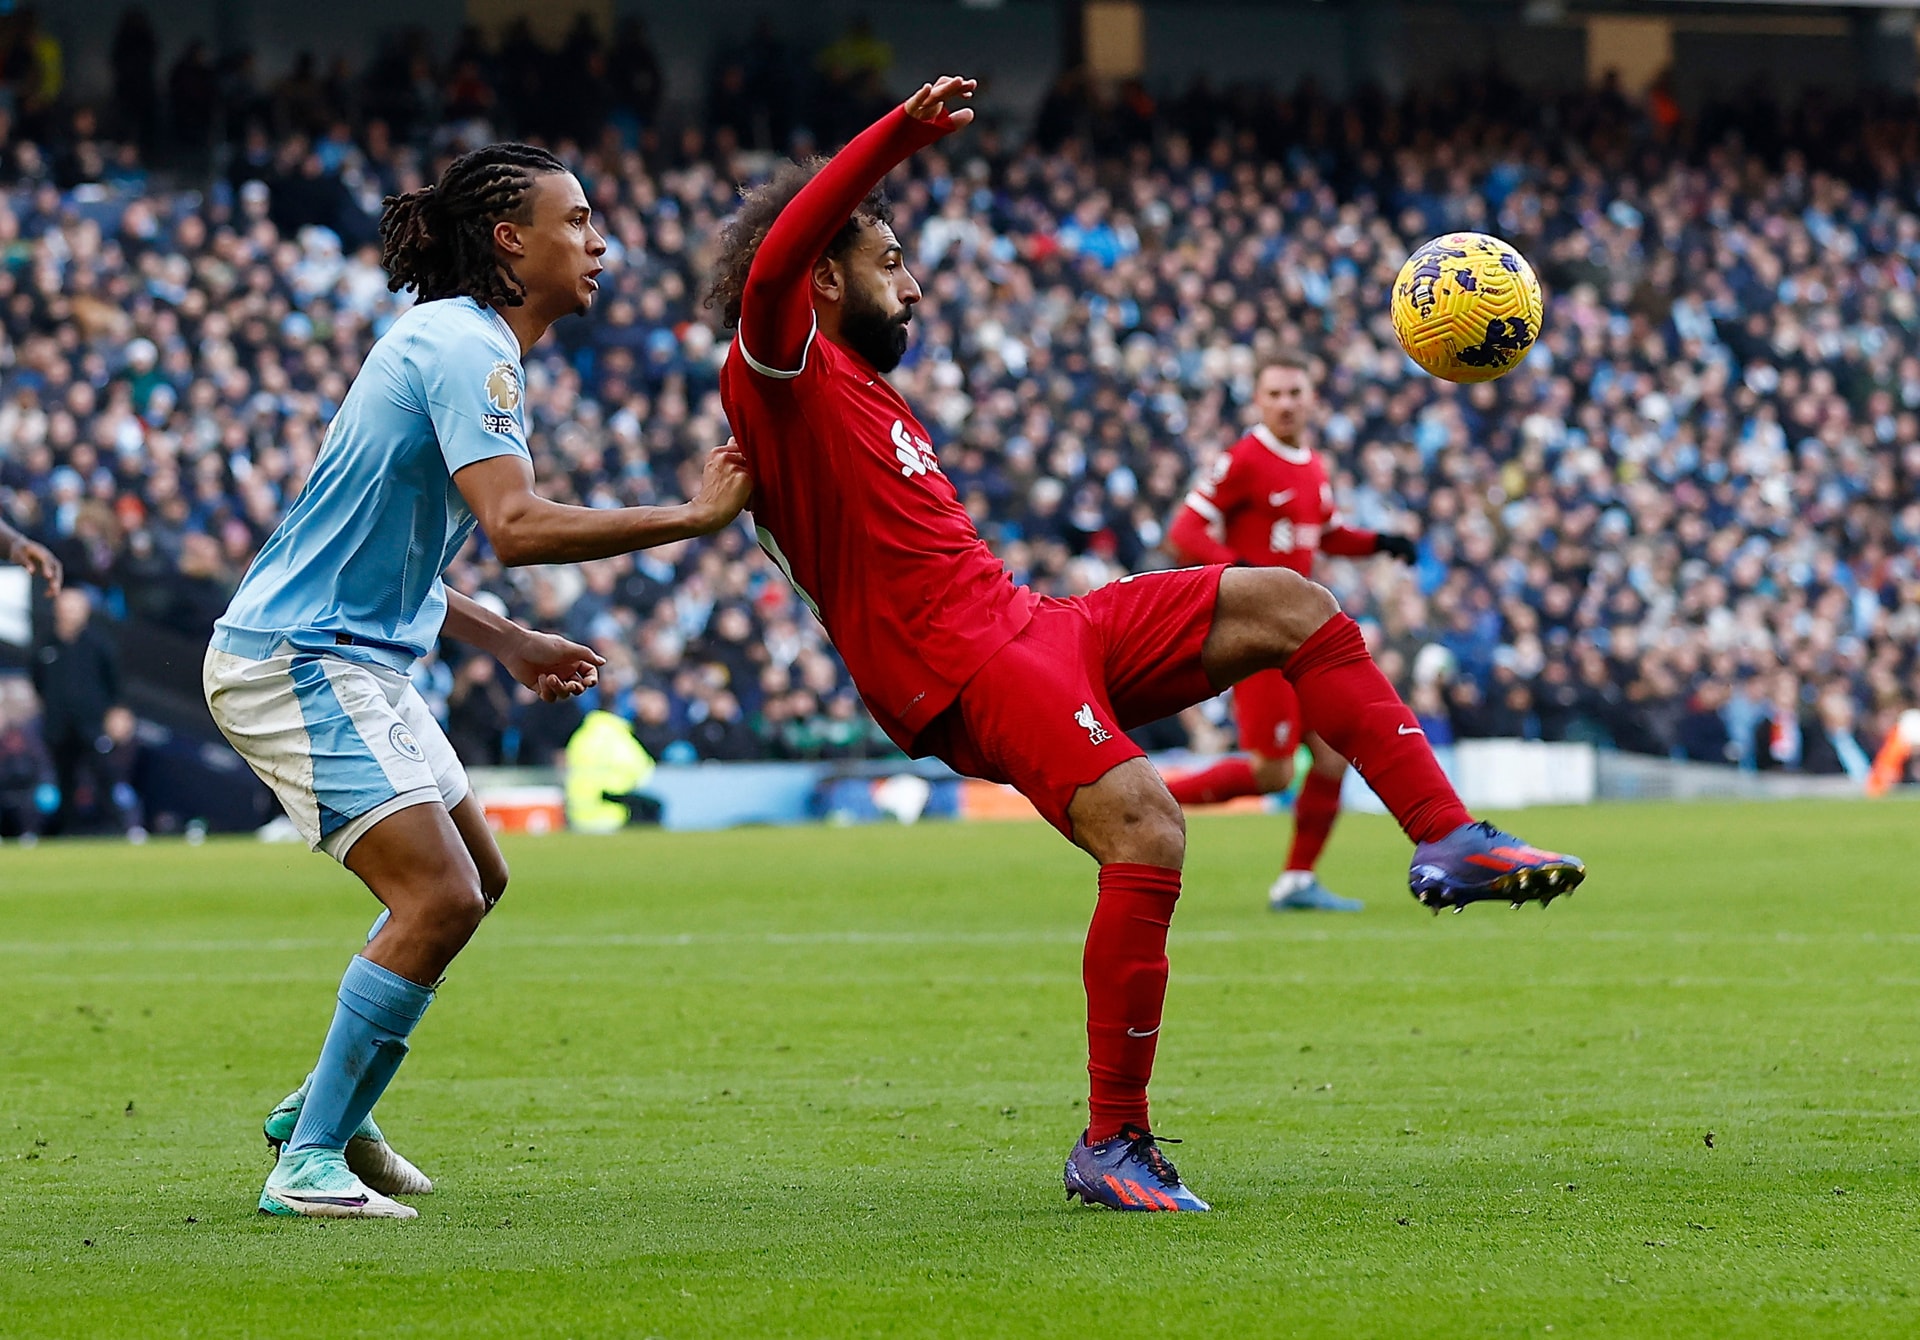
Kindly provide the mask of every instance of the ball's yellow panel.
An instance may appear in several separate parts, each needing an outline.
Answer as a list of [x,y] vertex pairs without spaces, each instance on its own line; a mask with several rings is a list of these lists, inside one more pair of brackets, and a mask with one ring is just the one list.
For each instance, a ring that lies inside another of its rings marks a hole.
[[1417,364],[1436,377],[1461,384],[1498,379],[1522,361],[1539,333],[1543,312],[1541,289],[1530,265],[1512,246],[1497,238],[1477,233],[1450,233],[1427,242],[1411,255],[1395,279],[1391,300],[1391,321],[1402,347]]

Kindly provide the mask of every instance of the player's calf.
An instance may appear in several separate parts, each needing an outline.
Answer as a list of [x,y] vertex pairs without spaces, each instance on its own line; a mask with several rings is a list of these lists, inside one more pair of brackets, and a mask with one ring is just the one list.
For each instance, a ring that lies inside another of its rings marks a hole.
[[1090,1139],[1104,1143],[1129,1124],[1145,1129],[1149,1120],[1148,1090],[1161,1026],[1168,973],[1166,938],[1180,889],[1185,833],[1181,812],[1149,763],[1138,757],[1112,769],[1094,785],[1081,788],[1069,809],[1076,842],[1100,860],[1099,895],[1088,931],[1082,965],[1087,1004]]

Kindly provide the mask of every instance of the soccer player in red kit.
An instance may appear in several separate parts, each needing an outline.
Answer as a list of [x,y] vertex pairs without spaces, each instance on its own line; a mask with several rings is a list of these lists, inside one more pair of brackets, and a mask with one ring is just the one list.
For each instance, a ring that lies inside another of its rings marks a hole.
[[1147,1092],[1167,981],[1166,935],[1180,886],[1185,840],[1181,811],[1126,730],[1203,700],[1255,672],[1283,666],[1316,729],[1366,777],[1418,846],[1410,878],[1416,896],[1436,909],[1494,897],[1545,901],[1580,881],[1584,867],[1471,820],[1437,766],[1414,719],[1372,663],[1358,631],[1326,591],[1290,570],[1210,567],[1139,575],[1067,601],[1016,586],[977,533],[918,418],[884,377],[902,360],[920,290],[907,268],[879,182],[912,153],[969,123],[973,80],[947,76],[923,87],[825,163],[785,166],[747,196],[720,238],[711,298],[737,333],[721,377],[721,398],[755,483],[750,505],[762,545],[816,612],[880,726],[909,754],[938,756],[963,773],[1014,784],[1056,828],[1100,862],[1099,891],[1082,964],[1088,1007],[1090,1122],[1066,1164],[1067,1192],[1092,1203],[1133,1210],[1204,1210],[1152,1136]]
[[[1317,399],[1310,364],[1303,355],[1281,354],[1265,360],[1255,372],[1254,397],[1261,421],[1228,450],[1177,511],[1168,529],[1167,548],[1183,562],[1287,568],[1311,578],[1316,553],[1355,557],[1384,553],[1412,563],[1417,550],[1407,537],[1344,526],[1336,514],[1326,467],[1305,437]],[[1301,716],[1299,699],[1283,671],[1261,671],[1234,685],[1232,701],[1244,757],[1233,757],[1202,770],[1168,779],[1170,793],[1184,806],[1284,791],[1293,781],[1297,748],[1304,742],[1314,760],[1294,806],[1294,836],[1285,869],[1268,891],[1273,910],[1360,911],[1363,903],[1333,893],[1318,882],[1314,868],[1338,815],[1346,762]]]

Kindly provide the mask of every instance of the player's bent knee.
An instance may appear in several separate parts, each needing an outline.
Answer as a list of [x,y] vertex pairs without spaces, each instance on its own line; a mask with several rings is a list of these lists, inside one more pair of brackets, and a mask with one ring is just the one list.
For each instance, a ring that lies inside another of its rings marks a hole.
[[1125,862],[1179,868],[1185,855],[1185,815],[1149,762],[1137,757],[1113,768],[1098,782],[1079,789],[1068,811],[1073,841],[1102,863]]
[[1128,854],[1123,858],[1135,863],[1178,869],[1183,866],[1186,838],[1184,823],[1176,813],[1174,817],[1155,815],[1128,835]]
[[463,945],[478,927],[489,907],[489,902],[478,874],[469,862],[463,867],[446,861],[416,872],[407,882],[412,886],[395,916],[410,923],[415,932],[442,944]]
[[1235,569],[1224,576],[1223,594],[1228,594],[1232,615],[1266,623],[1305,624],[1316,627],[1338,612],[1338,602],[1326,587],[1290,569],[1275,567],[1258,569]]
[[437,945],[441,954],[449,960],[466,945],[477,931],[488,910],[488,904],[477,886],[470,886],[457,891],[449,890],[436,907],[436,915],[426,931],[427,938]]
[[1141,802],[1128,807],[1106,835],[1106,853],[1095,852],[1104,861],[1120,861],[1178,869],[1184,862],[1186,835],[1184,813],[1169,795],[1161,805],[1156,797],[1142,797]]
[[468,933],[477,928],[489,908],[489,902],[482,888],[476,882],[464,885],[456,890],[449,889],[445,902],[445,918],[450,927],[464,927]]
[[476,925],[485,913],[487,905],[485,896],[477,881],[467,880],[448,882],[437,887],[419,903],[426,920],[452,926],[467,924]]
[[1255,755],[1250,765],[1255,781],[1263,794],[1272,794],[1286,790],[1292,783],[1295,769],[1292,757],[1274,758]]
[[1288,569],[1272,569],[1272,575],[1278,580],[1273,605],[1286,626],[1290,641],[1296,646],[1340,612],[1338,601],[1326,587]]
[[1286,568],[1233,569],[1224,574],[1214,625],[1202,654],[1209,674],[1217,685],[1226,686],[1259,671],[1279,666],[1322,626],[1340,612],[1338,602],[1326,588]]

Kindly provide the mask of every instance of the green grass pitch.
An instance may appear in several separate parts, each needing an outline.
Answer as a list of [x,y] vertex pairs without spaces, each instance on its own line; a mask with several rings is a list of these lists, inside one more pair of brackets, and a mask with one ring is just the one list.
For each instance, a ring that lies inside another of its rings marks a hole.
[[1405,844],[1383,820],[1346,818],[1324,869],[1330,886],[1370,900],[1362,916],[1271,916],[1262,899],[1286,839],[1283,818],[1196,818],[1156,1090],[1156,1120],[1213,1216],[1116,1215],[1067,1206],[1059,1166],[1085,1115],[1078,949],[1092,899],[1093,866],[1038,824],[537,839],[511,844],[515,887],[453,972],[380,1113],[388,1134],[440,1184],[415,1223],[268,1222],[252,1208],[267,1165],[257,1125],[316,1054],[339,974],[375,907],[348,875],[302,850],[235,842],[0,849],[0,1337],[915,1336],[1911,1336],[1920,1332],[1919,809],[1908,803],[1537,810],[1514,826],[1590,860],[1588,886],[1550,910],[1485,907],[1432,919],[1404,893]]

